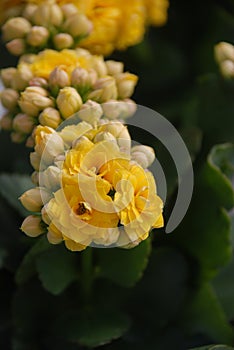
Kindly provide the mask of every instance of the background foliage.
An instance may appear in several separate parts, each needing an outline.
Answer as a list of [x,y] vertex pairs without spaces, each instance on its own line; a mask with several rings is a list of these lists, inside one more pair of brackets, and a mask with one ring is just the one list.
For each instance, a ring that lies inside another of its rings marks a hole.
[[[173,233],[166,235],[163,229],[153,232],[150,239],[130,251],[118,249],[94,250],[92,258],[93,266],[89,265],[91,251],[79,254],[70,253],[62,246],[50,246],[45,238],[31,239],[23,235],[18,228],[25,214],[17,199],[22,192],[31,186],[29,175],[32,171],[28,159],[29,149],[11,143],[7,134],[0,132],[0,215],[1,219],[0,252],[0,347],[5,349],[24,350],[43,350],[52,348],[71,350],[97,347],[104,350],[127,349],[156,349],[160,350],[179,349],[228,350],[234,348],[234,261],[233,257],[234,237],[234,119],[234,83],[223,79],[214,60],[213,46],[220,41],[234,42],[234,0],[195,1],[171,0],[168,24],[160,29],[150,28],[143,43],[122,53],[113,53],[113,59],[124,61],[126,68],[140,76],[134,99],[140,104],[150,107],[161,113],[176,126],[184,139],[194,161],[195,185],[192,203],[184,220]],[[165,209],[165,216],[167,220],[175,198],[177,182],[174,165],[162,145],[155,140],[132,131],[134,138],[154,146],[159,160],[165,171],[170,192]],[[14,59],[7,54],[1,45],[1,68],[15,65]]]

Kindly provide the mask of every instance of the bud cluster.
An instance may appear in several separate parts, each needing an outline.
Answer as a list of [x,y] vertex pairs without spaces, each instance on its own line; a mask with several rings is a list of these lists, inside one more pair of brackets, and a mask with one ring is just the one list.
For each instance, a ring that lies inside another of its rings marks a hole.
[[101,117],[113,120],[122,120],[134,114],[136,110],[136,105],[130,98],[137,82],[137,76],[124,70],[123,63],[111,60],[105,61],[102,56],[95,56],[83,49],[63,50],[59,52],[52,50],[45,50],[37,55],[25,55],[21,57],[17,68],[6,68],[1,71],[1,77],[5,88],[1,93],[0,98],[2,105],[8,110],[0,122],[2,129],[12,131],[11,136],[14,142],[26,142],[27,146],[32,147],[34,143],[34,127],[39,124],[55,129],[66,119],[79,112],[79,118],[94,126]]

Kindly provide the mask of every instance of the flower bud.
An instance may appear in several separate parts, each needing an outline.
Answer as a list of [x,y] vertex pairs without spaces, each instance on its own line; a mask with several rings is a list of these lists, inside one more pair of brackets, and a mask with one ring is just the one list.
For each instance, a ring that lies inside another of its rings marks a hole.
[[30,30],[31,26],[30,22],[26,19],[22,17],[15,17],[8,20],[7,21],[2,27],[2,29],[3,37],[4,41],[9,41],[18,38],[23,38]]
[[48,107],[41,112],[39,116],[39,121],[41,125],[50,127],[54,129],[56,129],[62,121],[59,111],[57,109],[50,107]]
[[[37,55],[35,54],[30,53],[26,53],[20,57],[19,60],[19,64],[23,63],[27,63],[30,64],[34,62],[37,57]],[[27,68],[27,65],[26,66]]]
[[105,117],[109,119],[124,119],[131,116],[135,113],[136,109],[136,104],[131,100],[117,101],[119,100],[110,100],[102,104],[102,106],[103,112]]
[[97,78],[97,73],[93,69],[89,70],[84,69],[80,67],[76,67],[72,72],[71,77],[71,85],[77,89],[78,90],[86,90],[86,91],[91,88],[91,87],[95,82]]
[[23,90],[28,86],[30,80],[32,79],[33,75],[31,71],[28,67],[27,65],[22,63],[22,64],[19,65],[17,70],[11,83],[11,86],[13,89],[22,91]]
[[47,89],[48,87],[48,83],[46,79],[39,77],[35,77],[31,79],[29,83],[29,86],[36,86],[41,87]]
[[25,144],[25,146],[29,148],[33,148],[35,145],[35,141],[33,136],[31,135],[27,137]]
[[0,128],[4,130],[9,131],[12,129],[12,117],[10,113],[7,113],[3,115],[0,119]]
[[45,46],[49,38],[49,32],[47,28],[40,26],[33,26],[27,35],[26,40],[27,44],[28,44],[34,47],[43,46]]
[[1,70],[1,78],[3,83],[5,87],[10,87],[11,85],[11,81],[13,80],[14,76],[17,71],[17,69],[12,67],[10,68],[6,68]]
[[64,152],[64,143],[62,139],[57,132],[53,129],[49,127],[45,126],[39,126],[36,128],[35,137],[36,146],[35,144],[35,150],[40,157],[41,155],[41,161],[46,164],[51,164],[55,158],[55,157]]
[[92,63],[93,69],[97,72],[98,76],[98,77],[102,77],[107,75],[107,67],[104,60],[102,56],[93,56],[92,59]]
[[97,103],[93,101],[89,100],[84,104],[82,105],[80,110],[78,113],[79,118],[83,121],[85,121],[92,125],[95,125],[101,117],[103,113],[101,106]]
[[220,43],[216,45],[214,49],[215,53],[215,58],[218,63],[220,63],[223,61],[229,60],[234,61],[234,45],[231,44],[226,42],[220,42]]
[[31,176],[31,181],[32,181],[34,185],[38,186],[39,184],[39,172],[38,171],[34,171]]
[[30,134],[32,131],[35,125],[35,120],[27,114],[20,113],[16,115],[13,121],[13,129],[16,131],[21,132],[25,134]]
[[226,60],[220,63],[220,70],[222,74],[225,78],[234,78],[234,61],[228,60]]
[[65,87],[66,86],[70,85],[70,79],[66,71],[59,67],[57,67],[50,73],[49,80],[49,86],[51,90],[53,95],[57,95],[60,89]]
[[26,48],[25,47],[25,43],[24,39],[16,38],[18,39],[14,39],[8,42],[6,45],[7,50],[13,55],[15,56],[19,56],[23,54],[24,53]]
[[53,101],[48,97],[47,98],[48,92],[44,89],[40,87],[35,86],[31,86],[26,88],[24,92],[21,93],[21,96],[19,102],[18,102],[20,107],[23,112],[31,116],[38,116],[39,112],[45,108],[50,107],[54,105]]
[[82,101],[81,97],[77,91],[72,87],[63,87],[65,88],[61,89],[56,100],[58,108],[60,112],[64,119],[66,119],[71,116],[79,110],[82,105]]
[[41,158],[38,154],[37,152],[31,152],[30,155],[30,162],[33,168],[37,171],[41,170],[40,169],[40,166]]
[[74,42],[73,38],[70,34],[66,33],[57,33],[53,38],[53,42],[56,49],[59,50],[70,48],[74,45]]
[[153,148],[148,146],[142,145],[137,145],[131,148],[131,159],[135,161],[141,166],[145,169],[146,168],[147,168],[154,162],[155,158],[155,154]]
[[73,15],[78,13],[77,7],[73,4],[71,3],[67,3],[69,4],[65,4],[62,6],[61,7],[62,12],[65,18],[68,18]]
[[45,171],[41,172],[40,171],[39,180],[39,185],[47,188],[54,192],[58,190],[60,186],[61,176],[61,171],[58,167],[54,166],[49,166]]
[[26,18],[27,20],[31,22],[33,17],[33,15],[36,9],[37,9],[37,5],[35,4],[28,3],[24,8],[22,15],[22,17]]
[[27,217],[26,218],[22,224],[21,229],[27,236],[32,237],[37,237],[46,232],[47,230],[46,226],[42,221],[40,216],[35,215],[31,215]]
[[89,21],[87,17],[83,14],[82,13],[78,13],[68,17],[64,24],[64,30],[74,37],[76,38],[77,37],[81,36],[83,37],[87,35],[91,32],[93,26],[91,21]]
[[19,96],[19,93],[13,89],[7,88],[2,91],[0,95],[1,99],[1,101],[2,105],[10,111],[14,111],[17,108]]
[[43,205],[48,202],[51,198],[51,193],[47,190],[44,188],[40,187],[37,187],[30,189],[23,193],[23,194],[19,199],[24,207],[28,210],[34,212],[40,212]]
[[52,26],[59,27],[61,24],[63,20],[63,14],[61,8],[56,4],[43,2],[45,3],[40,4],[35,11],[34,10],[32,21],[37,25],[47,27]]
[[122,73],[124,68],[124,64],[121,62],[116,61],[112,60],[107,60],[106,63],[107,70],[107,74],[110,75],[115,76],[117,74]]
[[24,133],[19,132],[15,132],[15,131],[11,133],[10,136],[13,143],[21,143],[25,141],[25,137],[26,137]]
[[102,127],[102,131],[106,132],[110,132],[116,139],[121,151],[126,153],[130,153],[131,145],[131,138],[127,129],[127,127],[120,122],[118,121],[112,121],[108,123],[103,125]]
[[138,78],[136,75],[126,72],[125,73],[121,73],[115,76],[116,80],[117,87],[118,91],[118,98],[123,99],[128,98],[133,94]]
[[105,102],[112,99],[116,99],[117,97],[117,89],[114,77],[108,76],[107,77],[98,79],[96,83],[94,85],[94,91],[89,94],[88,97],[90,99],[96,100],[98,102]]

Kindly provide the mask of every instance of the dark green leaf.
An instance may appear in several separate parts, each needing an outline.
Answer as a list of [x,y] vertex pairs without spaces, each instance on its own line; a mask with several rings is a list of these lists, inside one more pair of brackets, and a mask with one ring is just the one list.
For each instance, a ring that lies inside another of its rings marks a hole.
[[37,255],[36,260],[36,264],[37,270],[39,274],[39,278],[43,285],[46,290],[55,295],[59,294],[65,290],[78,276],[78,264],[76,258],[76,254],[69,251],[62,244],[57,246],[51,246],[49,250],[43,252]]
[[99,249],[97,252],[100,269],[100,276],[107,278],[116,283],[122,286],[129,287],[133,286],[141,277],[145,268],[146,268],[151,250],[151,242],[149,238],[141,243],[136,247],[132,249],[122,249],[118,248],[106,249]]
[[18,211],[21,215],[26,216],[28,215],[28,211],[23,207],[19,200],[19,197],[27,190],[33,187],[33,185],[30,176],[26,175],[14,174],[9,174],[3,173],[1,174],[0,175],[0,192],[3,197],[7,200],[10,205]]
[[200,347],[189,349],[192,350],[233,350],[234,348],[226,345],[207,345],[205,346]]

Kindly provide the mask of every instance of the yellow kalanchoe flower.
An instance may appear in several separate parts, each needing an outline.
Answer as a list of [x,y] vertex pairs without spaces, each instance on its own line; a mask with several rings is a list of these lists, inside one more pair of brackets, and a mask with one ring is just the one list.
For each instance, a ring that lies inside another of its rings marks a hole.
[[[83,250],[89,245],[106,247],[113,246],[131,248],[147,238],[151,229],[163,226],[162,208],[163,204],[157,194],[155,182],[153,176],[148,170],[141,167],[136,160],[131,160],[131,139],[126,127],[120,122],[111,122],[93,127],[85,122],[81,122],[76,125],[69,125],[57,132],[47,127],[39,126],[36,131],[36,140],[35,151],[32,155],[31,160],[36,171],[33,175],[33,179],[38,179],[38,186],[34,190],[40,200],[36,200],[36,210],[41,209],[38,222],[42,222],[47,229],[47,237],[50,243],[55,244],[63,241],[68,249],[75,251]],[[21,198],[24,206],[31,208],[31,200],[27,191]],[[35,231],[31,232],[26,220],[21,229],[28,235],[35,236]],[[139,147],[140,152],[151,152],[148,166],[152,161],[152,149]],[[51,152],[55,143],[60,145],[55,152]],[[43,205],[40,198],[44,199]],[[40,192],[47,195],[42,196]]]
[[[23,113],[29,116],[33,122],[33,126],[40,124],[51,127],[57,128],[62,121],[70,117],[77,112],[81,111],[80,116],[81,120],[85,120],[92,124],[97,122],[104,113],[106,119],[124,119],[134,114],[136,109],[136,105],[129,97],[133,94],[138,78],[137,76],[128,72],[123,72],[124,68],[122,62],[110,61],[105,61],[103,56],[92,55],[86,49],[80,49],[72,50],[65,49],[59,52],[51,49],[44,50],[37,55],[24,55],[20,60],[17,68],[9,68],[1,70],[2,81],[6,88],[2,92],[0,98],[3,105],[11,111],[13,121],[12,125],[13,131],[12,137],[14,141],[21,142],[26,141],[27,146],[32,147],[34,134],[33,128],[19,128],[15,129],[14,119],[19,113]],[[1,123],[2,128],[9,130],[9,124],[2,120]],[[92,105],[93,113],[87,113],[86,108],[90,109]]]
[[[4,0],[2,6],[4,16],[8,18],[12,16],[25,16],[28,21],[32,23],[32,26],[39,25],[44,25],[48,30],[53,24],[54,28],[50,34],[55,48],[59,50],[65,48],[73,48],[78,46],[86,48],[95,53],[107,55],[116,49],[123,50],[130,46],[138,44],[143,38],[146,26],[151,25],[159,26],[164,25],[167,19],[167,12],[169,4],[168,0],[131,0],[127,1],[121,0],[58,0],[51,1],[35,0],[14,0],[6,1]],[[31,45],[26,36],[26,50],[32,50]],[[36,4],[33,8],[28,5]],[[45,47],[48,44],[44,43]]]

